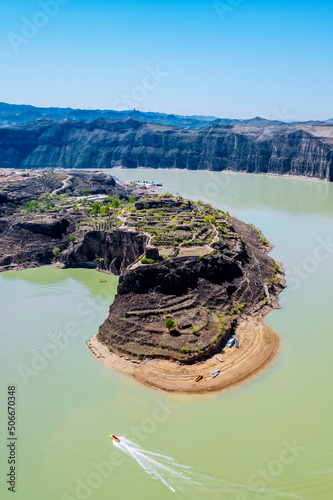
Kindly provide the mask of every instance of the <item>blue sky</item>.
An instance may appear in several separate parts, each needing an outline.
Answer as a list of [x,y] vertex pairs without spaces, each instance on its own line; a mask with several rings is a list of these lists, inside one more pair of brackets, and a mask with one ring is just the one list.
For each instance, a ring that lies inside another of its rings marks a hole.
[[332,81],[333,77],[333,1],[288,0],[221,0],[217,1],[191,0],[174,1],[170,0],[143,1],[125,0],[12,0],[0,4],[0,64],[2,77],[0,81],[0,101],[45,106],[115,109],[126,109],[133,107],[147,111],[159,111],[168,113],[213,115],[221,117],[247,118],[259,115],[268,118],[287,120],[325,119],[333,117]]

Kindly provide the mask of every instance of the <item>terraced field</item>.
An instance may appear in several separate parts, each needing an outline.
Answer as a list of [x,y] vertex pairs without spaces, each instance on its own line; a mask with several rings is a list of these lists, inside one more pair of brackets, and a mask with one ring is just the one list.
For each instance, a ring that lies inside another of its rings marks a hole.
[[167,256],[172,256],[169,250],[173,248],[173,256],[177,256],[181,248],[198,247],[198,255],[200,255],[200,247],[210,246],[214,242],[218,241],[221,237],[228,238],[237,237],[231,229],[229,215],[202,202],[194,202],[164,195],[165,196],[143,198],[126,212],[124,226],[147,233],[151,236],[151,244],[159,248],[161,253],[165,252]]

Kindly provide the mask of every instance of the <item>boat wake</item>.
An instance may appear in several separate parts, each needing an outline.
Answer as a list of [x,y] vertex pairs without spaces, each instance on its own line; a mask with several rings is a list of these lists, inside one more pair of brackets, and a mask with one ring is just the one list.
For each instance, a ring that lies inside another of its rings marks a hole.
[[263,499],[298,498],[302,498],[288,493],[265,489],[256,489],[252,488],[248,485],[240,485],[217,478],[211,477],[189,467],[184,465],[178,464],[173,458],[146,450],[137,444],[126,438],[120,436],[120,442],[113,441],[114,446],[136,461],[144,471],[155,479],[160,481],[173,492],[185,493],[186,488],[191,486],[191,498],[195,498],[195,490],[198,494],[197,498],[216,498],[220,499],[235,498],[245,500]]
[[144,449],[140,446],[128,439],[120,436],[120,442],[113,441],[113,445],[131,457],[144,469],[146,473],[151,474],[153,478],[159,480],[168,487],[171,491],[175,492],[174,482],[180,482],[187,481],[190,468],[176,463],[173,458],[156,453]]

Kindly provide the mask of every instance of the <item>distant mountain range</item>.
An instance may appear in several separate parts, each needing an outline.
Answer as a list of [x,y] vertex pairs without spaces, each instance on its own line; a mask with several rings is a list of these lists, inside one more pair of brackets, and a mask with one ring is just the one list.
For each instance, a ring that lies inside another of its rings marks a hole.
[[[4,103],[0,103],[0,127],[9,127],[43,118],[49,118],[57,121],[66,119],[92,121],[100,118],[104,118],[112,120],[122,120],[126,118],[132,118],[137,120],[169,126],[173,126],[201,130],[213,124],[220,125],[234,125],[238,124],[254,126],[277,126],[294,125],[294,123],[288,123],[277,120],[269,120],[259,117],[243,120],[200,116],[185,116],[170,114],[151,112],[143,112],[136,110],[121,111],[103,110],[87,110],[67,108],[43,108],[26,105],[16,105]],[[315,125],[328,122],[333,122],[333,117],[325,122],[315,121],[305,122],[309,125]]]
[[[129,168],[145,167],[154,168],[172,168],[219,171],[228,170],[256,173],[267,173],[299,175],[333,181],[333,121],[325,123],[312,122],[297,124],[271,124],[266,120],[259,119],[223,124],[210,120],[204,128],[182,127],[149,122],[128,117],[119,120],[111,120],[103,117],[92,120],[74,120],[67,117],[58,121],[46,117],[22,124],[0,128],[0,168],[106,168],[117,166]],[[35,112],[33,107],[32,111],[26,108],[26,118]],[[184,117],[188,124],[193,117]],[[168,115],[160,115],[167,121]]]

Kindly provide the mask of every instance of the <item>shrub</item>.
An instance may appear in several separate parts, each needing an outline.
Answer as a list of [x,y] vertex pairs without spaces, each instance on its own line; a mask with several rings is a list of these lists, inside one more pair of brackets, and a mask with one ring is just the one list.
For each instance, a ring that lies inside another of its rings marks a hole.
[[170,318],[166,318],[165,321],[165,327],[169,330],[170,330],[176,326],[176,325],[172,319]]
[[39,204],[37,200],[32,200],[31,202],[27,202],[25,205],[26,208],[25,211],[27,214],[37,212],[38,206]]
[[60,253],[60,248],[56,247],[54,247],[52,253],[54,257],[55,260],[59,255]]
[[278,271],[280,267],[278,263],[276,263],[274,267],[274,270],[277,271]]
[[72,243],[73,247],[74,247],[76,239],[76,236],[75,235],[71,235],[70,238],[70,242]]
[[154,264],[156,261],[153,259],[148,259],[145,257],[143,257],[140,262],[143,264]]
[[266,244],[267,242],[267,241],[266,237],[262,236],[261,238],[260,236],[260,241],[262,244]]
[[186,347],[183,347],[178,351],[182,354],[186,354],[190,353],[190,349]]
[[240,314],[245,307],[246,305],[246,303],[242,303],[239,307],[238,305],[237,312],[236,310],[237,314]]

